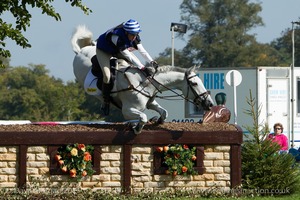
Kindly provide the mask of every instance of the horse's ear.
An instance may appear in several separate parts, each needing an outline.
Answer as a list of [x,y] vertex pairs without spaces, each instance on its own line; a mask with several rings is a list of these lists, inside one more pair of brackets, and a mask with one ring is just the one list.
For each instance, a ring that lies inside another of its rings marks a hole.
[[194,66],[193,66],[189,68],[188,71],[189,73],[194,72],[199,69],[198,67]]
[[195,66],[194,70],[198,71],[201,67],[201,65],[197,66]]

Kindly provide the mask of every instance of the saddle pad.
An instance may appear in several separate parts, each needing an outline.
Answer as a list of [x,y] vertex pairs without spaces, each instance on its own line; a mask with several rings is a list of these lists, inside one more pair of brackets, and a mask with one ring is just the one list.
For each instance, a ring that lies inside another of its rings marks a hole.
[[101,90],[98,89],[97,84],[98,77],[94,76],[91,71],[90,69],[85,79],[84,85],[84,89],[87,94],[95,96],[101,96],[102,94]]

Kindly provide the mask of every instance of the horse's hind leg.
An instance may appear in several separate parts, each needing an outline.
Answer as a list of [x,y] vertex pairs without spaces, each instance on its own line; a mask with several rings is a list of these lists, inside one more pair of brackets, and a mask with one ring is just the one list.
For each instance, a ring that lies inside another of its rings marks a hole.
[[155,100],[147,104],[147,108],[155,111],[159,113],[160,115],[159,119],[155,122],[158,124],[163,124],[165,121],[168,115],[168,114],[167,110],[162,107],[155,101]]
[[132,123],[131,123],[133,130],[135,134],[140,134],[144,126],[147,122],[147,115],[140,111],[134,108],[125,108],[125,106],[123,106],[122,111],[123,115],[126,120],[138,120],[138,122]]

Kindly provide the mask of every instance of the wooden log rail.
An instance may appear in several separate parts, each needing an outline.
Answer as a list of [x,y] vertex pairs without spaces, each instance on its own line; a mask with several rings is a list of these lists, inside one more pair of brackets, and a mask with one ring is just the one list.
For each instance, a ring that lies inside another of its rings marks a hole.
[[230,174],[231,186],[232,188],[241,184],[241,146],[243,138],[242,129],[236,125],[236,131],[204,131],[200,132],[188,131],[169,131],[165,130],[153,131],[143,131],[141,134],[137,135],[130,131],[72,131],[34,132],[13,132],[9,131],[0,132],[0,146],[17,146],[19,150],[17,157],[18,167],[18,187],[22,188],[26,186],[26,164],[27,158],[26,158],[28,146],[37,146],[41,145],[48,146],[53,146],[76,143],[81,143],[93,145],[123,145],[123,187],[125,192],[129,192],[131,184],[131,155],[132,145],[163,145],[174,144],[203,145],[230,145]]

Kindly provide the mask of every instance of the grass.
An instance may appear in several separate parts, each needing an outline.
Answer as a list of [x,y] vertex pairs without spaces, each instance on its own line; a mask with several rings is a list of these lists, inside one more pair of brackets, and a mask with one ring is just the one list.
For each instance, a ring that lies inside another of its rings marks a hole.
[[165,200],[173,199],[176,200],[194,200],[198,199],[229,200],[239,199],[264,200],[300,200],[300,190],[296,193],[291,194],[287,195],[273,196],[254,196],[250,195],[246,196],[230,196],[227,194],[221,193],[217,190],[211,190],[207,192],[203,192],[187,191],[180,190],[174,193],[169,193],[165,192],[160,194],[148,193],[143,192],[131,195],[121,195],[116,193],[112,191],[108,192],[101,190],[94,190],[96,191],[78,189],[74,188],[70,190],[70,188],[66,189],[61,188],[56,190],[50,189],[42,192],[39,188],[30,188],[26,190],[10,189],[0,189],[0,200],[23,199],[29,200],[38,199],[49,200],[56,199],[54,200],[67,199],[77,200],[86,199],[116,200],[121,200],[125,199],[132,200],[146,199]]

